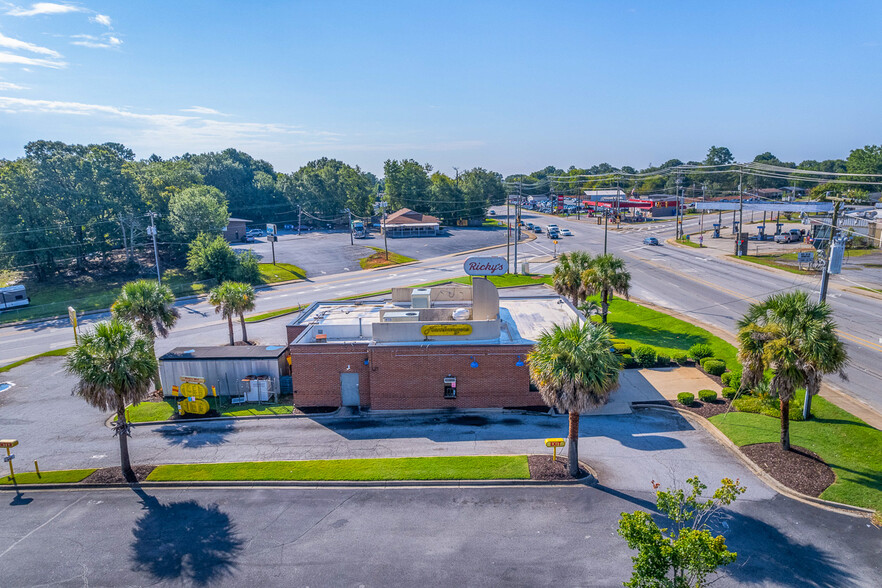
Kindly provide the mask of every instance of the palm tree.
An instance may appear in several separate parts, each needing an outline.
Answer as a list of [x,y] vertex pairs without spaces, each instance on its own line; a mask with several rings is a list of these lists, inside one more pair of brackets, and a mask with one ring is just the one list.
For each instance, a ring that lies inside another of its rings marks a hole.
[[119,437],[121,466],[122,472],[128,482],[134,482],[135,478],[130,462],[127,440],[131,433],[126,417],[126,405],[138,403],[145,399],[149,389],[149,384],[157,369],[157,362],[149,339],[139,334],[131,323],[114,318],[110,321],[97,324],[93,331],[80,335],[79,344],[68,353],[65,368],[79,379],[72,393],[83,398],[86,402],[102,411],[114,410],[117,414],[113,434]]
[[581,324],[576,322],[563,327],[555,325],[551,331],[543,333],[528,356],[528,360],[531,377],[539,388],[541,396],[546,405],[569,413],[569,427],[568,468],[571,476],[578,476],[578,442],[580,413],[605,403],[608,399],[610,392],[618,386],[618,378],[621,367],[619,359],[611,349],[610,328],[606,325],[595,325],[587,321]]
[[590,267],[582,272],[582,282],[586,295],[600,294],[602,313],[602,322],[606,324],[609,304],[613,297],[614,292],[628,299],[631,275],[625,270],[625,261],[611,254],[605,254],[593,258]]
[[255,293],[254,289],[250,284],[238,282],[230,282],[228,290],[229,303],[234,313],[239,315],[242,332],[242,341],[248,343],[244,313],[255,309]]
[[771,393],[779,398],[781,428],[780,443],[783,450],[790,450],[789,425],[789,403],[798,387],[805,387],[808,398],[819,392],[823,375],[838,372],[844,377],[843,371],[849,360],[844,345],[835,333],[836,326],[832,318],[832,308],[825,302],[813,302],[805,291],[795,291],[775,295],[750,306],[746,314],[737,322],[741,358],[746,359],[743,378],[751,382],[761,381],[766,367],[775,370],[770,385]]
[[591,266],[592,258],[590,253],[582,251],[576,251],[569,253],[561,254],[559,261],[552,274],[552,283],[555,290],[560,295],[569,297],[577,308],[584,299],[584,291],[582,281],[582,273]]
[[[178,310],[173,306],[175,299],[171,289],[167,286],[159,284],[151,280],[138,280],[124,285],[111,310],[114,317],[131,322],[140,333],[149,339],[155,357],[155,340],[157,335],[165,338],[180,316]],[[154,388],[161,391],[161,383],[157,372],[154,379]]]
[[232,306],[229,302],[229,286],[230,282],[223,282],[223,283],[211,289],[209,292],[208,302],[214,306],[216,313],[220,313],[228,321],[229,337],[231,346],[235,344],[232,320],[234,313]]

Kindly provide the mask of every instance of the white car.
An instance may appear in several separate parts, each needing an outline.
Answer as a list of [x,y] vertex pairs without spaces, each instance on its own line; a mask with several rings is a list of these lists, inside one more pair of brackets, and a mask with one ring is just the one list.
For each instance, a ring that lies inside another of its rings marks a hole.
[[573,236],[572,232],[569,229],[565,228],[560,230],[560,232],[562,236]]

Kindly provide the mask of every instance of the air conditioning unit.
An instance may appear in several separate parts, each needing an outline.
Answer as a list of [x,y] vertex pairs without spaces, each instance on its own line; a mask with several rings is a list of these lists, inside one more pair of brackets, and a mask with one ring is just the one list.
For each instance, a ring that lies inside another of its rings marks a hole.
[[383,315],[383,322],[416,322],[419,318],[419,312],[415,311],[398,311],[394,312],[388,312]]
[[431,308],[431,290],[428,288],[416,288],[412,290],[411,299],[411,308]]

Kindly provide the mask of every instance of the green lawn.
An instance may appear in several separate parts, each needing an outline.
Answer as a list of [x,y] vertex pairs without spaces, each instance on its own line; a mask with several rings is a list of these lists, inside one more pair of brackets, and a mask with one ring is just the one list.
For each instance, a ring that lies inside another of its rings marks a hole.
[[[134,423],[162,421],[171,419],[177,410],[177,397],[165,398],[162,402],[143,402],[137,405],[128,407],[127,412],[129,421]],[[226,417],[257,416],[291,414],[293,410],[293,403],[289,400],[286,402],[269,404],[247,403],[233,405],[226,401],[222,401],[219,411],[220,415]],[[214,397],[207,397],[210,407],[214,410],[217,405]]]
[[360,268],[367,269],[412,262],[417,260],[412,258],[392,252],[388,252],[388,260],[386,257],[386,250],[378,247],[367,246],[375,252],[359,260]]
[[246,323],[253,322],[257,322],[297,312],[303,309],[307,305],[297,305],[299,306],[290,307],[246,317],[245,320]]
[[[511,273],[500,276],[489,276],[487,279],[497,287],[510,287],[551,283],[551,277],[546,275],[536,274],[509,274]],[[464,276],[447,281],[457,283],[471,285],[471,276]],[[425,286],[430,284],[420,285]]]
[[514,456],[468,456],[298,461],[257,462],[206,464],[165,465],[156,467],[148,477],[149,481],[194,481],[198,480],[217,481],[295,480],[314,481],[434,480],[481,480],[504,479],[529,479],[530,475],[526,455]]
[[[669,355],[675,351],[685,352],[695,343],[705,343],[711,346],[715,357],[726,362],[727,367],[731,369],[737,365],[737,348],[722,339],[699,327],[670,315],[653,310],[616,297],[610,305],[608,321],[614,332],[616,338],[634,347],[640,344],[653,345],[659,352]],[[598,296],[589,299],[599,303]],[[592,317],[598,322],[600,317]]]
[[695,248],[700,248],[700,244],[691,240],[681,239],[677,239],[676,243],[687,246]]
[[65,356],[74,346],[57,349],[41,353],[0,367],[0,373],[3,373],[34,360],[43,357]]
[[[42,471],[39,478],[35,472],[16,473],[14,481],[18,484],[43,484],[66,483],[75,483],[81,481],[96,471],[95,469],[79,469],[76,470]],[[7,474],[0,478],[0,485],[12,485],[13,481]]]
[[[812,404],[813,419],[807,421],[790,423],[791,444],[809,449],[818,454],[836,473],[836,482],[823,493],[820,498],[882,511],[882,432],[869,426],[859,419],[822,398],[814,397]],[[731,412],[727,414],[711,417],[710,421],[739,446],[780,441],[780,420],[757,414]]]
[[306,278],[306,272],[301,268],[292,264],[282,263],[277,264],[267,263],[259,263],[261,281],[265,284],[270,284],[294,280],[301,280]]

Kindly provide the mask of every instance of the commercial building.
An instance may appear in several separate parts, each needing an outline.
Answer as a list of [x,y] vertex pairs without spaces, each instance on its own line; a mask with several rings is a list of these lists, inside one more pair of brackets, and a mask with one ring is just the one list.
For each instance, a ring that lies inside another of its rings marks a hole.
[[429,288],[394,288],[390,299],[382,302],[316,302],[287,326],[294,404],[303,407],[360,407],[375,410],[529,407],[542,406],[538,391],[532,388],[525,358],[543,331],[581,319],[579,314],[566,299],[553,295],[500,297],[495,285],[483,278],[474,278],[472,286],[448,285]]
[[206,387],[214,386],[218,396],[247,396],[251,379],[262,379],[267,382],[266,389],[268,393],[288,392],[282,389],[282,381],[290,372],[287,360],[287,349],[285,345],[272,346],[225,346],[203,347],[178,347],[160,357],[160,378],[165,396],[172,395],[172,387],[180,385],[182,378],[204,378]]
[[433,216],[420,213],[407,208],[402,208],[388,216],[383,223],[383,230],[388,237],[398,238],[399,237],[411,237],[438,236],[440,229],[440,220]]
[[253,222],[251,220],[231,217],[223,231],[224,238],[229,242],[237,242],[244,241],[247,230],[247,223]]

